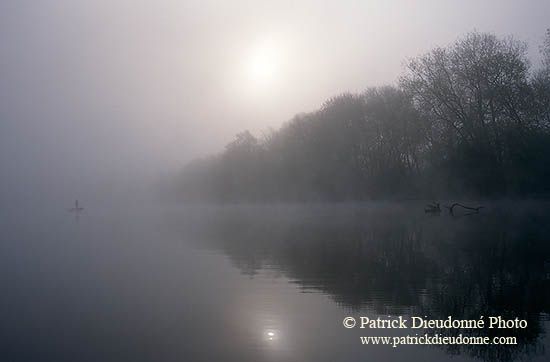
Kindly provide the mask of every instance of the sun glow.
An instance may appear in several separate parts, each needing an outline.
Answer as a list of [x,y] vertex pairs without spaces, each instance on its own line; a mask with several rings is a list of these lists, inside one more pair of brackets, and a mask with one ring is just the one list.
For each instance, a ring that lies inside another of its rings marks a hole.
[[247,71],[250,81],[257,85],[265,86],[276,81],[280,75],[282,63],[281,54],[281,49],[269,43],[255,49],[248,60]]

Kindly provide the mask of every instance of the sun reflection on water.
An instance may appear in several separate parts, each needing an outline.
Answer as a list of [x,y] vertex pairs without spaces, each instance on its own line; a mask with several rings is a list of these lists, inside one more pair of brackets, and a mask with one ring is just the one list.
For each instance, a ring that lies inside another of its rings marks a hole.
[[278,339],[278,335],[277,335],[276,331],[272,330],[266,330],[264,333],[264,338],[269,341],[275,341]]

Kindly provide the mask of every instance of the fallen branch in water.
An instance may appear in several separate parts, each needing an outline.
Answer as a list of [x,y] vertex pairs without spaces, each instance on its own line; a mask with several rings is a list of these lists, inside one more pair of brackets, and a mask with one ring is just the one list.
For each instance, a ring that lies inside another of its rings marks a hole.
[[454,203],[450,206],[445,206],[449,211],[450,214],[454,214],[454,208],[456,207],[460,207],[469,210],[475,211],[475,213],[479,213],[480,209],[484,208],[483,206],[473,207],[468,206],[458,203]]

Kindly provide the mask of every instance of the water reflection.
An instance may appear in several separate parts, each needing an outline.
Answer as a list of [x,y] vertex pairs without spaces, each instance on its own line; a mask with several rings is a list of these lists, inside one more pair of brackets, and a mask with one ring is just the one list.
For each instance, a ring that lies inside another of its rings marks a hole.
[[272,341],[276,341],[278,336],[277,336],[276,332],[272,330],[269,330],[265,332],[265,333],[267,340]]
[[[475,319],[481,316],[501,316],[507,319],[527,319],[529,327],[525,329],[502,330],[496,329],[430,331],[449,335],[490,336],[517,336],[516,346],[481,346],[456,345],[443,347],[450,354],[461,354],[487,361],[506,361],[541,355],[544,349],[541,340],[550,305],[550,245],[546,242],[550,231],[547,214],[548,204],[492,204],[480,214],[460,217],[425,215],[417,205],[364,205],[272,207],[266,208],[246,206],[240,207],[215,208],[195,219],[189,214],[183,226],[186,234],[193,233],[195,242],[224,252],[242,272],[252,277],[263,271],[273,271],[293,281],[303,292],[319,292],[327,295],[343,308],[351,312],[390,315],[406,314],[441,319],[451,316],[461,319]],[[276,330],[265,330],[264,337],[275,342],[278,337]]]

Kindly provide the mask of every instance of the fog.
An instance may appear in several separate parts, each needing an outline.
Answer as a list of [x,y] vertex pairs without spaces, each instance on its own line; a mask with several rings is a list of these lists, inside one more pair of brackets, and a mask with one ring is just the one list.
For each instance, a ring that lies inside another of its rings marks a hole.
[[[358,361],[368,356],[379,361],[546,361],[550,344],[550,264],[549,223],[550,166],[550,1],[379,0],[305,1],[116,0],[0,0],[0,264],[0,361]],[[509,346],[455,345],[365,346],[364,338],[419,336],[420,329],[381,331],[346,326],[348,319],[391,317],[471,320],[494,317],[523,320],[527,328],[455,330],[426,329],[427,334],[480,336]]]
[[[270,127],[277,128],[297,113],[317,109],[327,98],[345,91],[360,91],[369,86],[394,83],[403,71],[402,62],[436,46],[449,44],[462,34],[474,30],[506,36],[511,34],[530,45],[529,54],[535,67],[539,61],[538,49],[548,25],[550,2],[542,0],[526,2],[514,1],[393,1],[347,1],[322,3],[317,1],[149,1],[20,1],[5,0],[0,3],[0,157],[1,163],[0,192],[7,205],[54,200],[63,205],[75,198],[105,200],[141,192],[164,174],[177,170],[195,157],[220,151],[238,132],[248,129],[257,136]],[[276,61],[266,72],[265,64],[250,64],[263,52]]]

